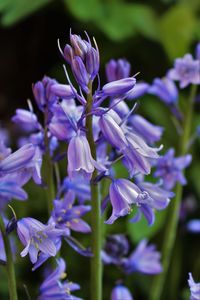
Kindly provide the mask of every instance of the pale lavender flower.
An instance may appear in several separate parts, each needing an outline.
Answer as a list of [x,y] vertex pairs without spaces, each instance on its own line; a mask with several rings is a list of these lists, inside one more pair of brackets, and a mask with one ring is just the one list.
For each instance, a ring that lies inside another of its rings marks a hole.
[[116,98],[112,99],[110,103],[110,107],[112,107],[112,109],[121,117],[119,118],[124,118],[130,111],[129,107],[128,106],[125,101],[121,100],[118,99],[120,98]]
[[155,95],[161,100],[168,105],[173,105],[177,103],[178,99],[178,90],[175,84],[170,78],[166,77],[161,79],[159,78],[155,78],[153,82],[153,83],[148,90],[148,93]]
[[134,218],[129,221],[134,222],[139,221],[142,212],[150,225],[153,224],[155,219],[154,212],[155,209],[161,210],[167,207],[169,203],[169,197],[172,197],[173,194],[167,192],[153,184],[149,183],[140,183],[140,187],[136,185],[130,181],[126,179],[114,179],[110,186],[109,191],[109,195],[113,210],[112,209],[112,214],[106,222],[108,224],[112,224],[115,220],[128,214],[131,212],[134,205],[138,208],[138,212]]
[[66,235],[69,235],[71,230],[84,233],[89,233],[91,230],[90,226],[84,221],[81,219],[85,214],[91,210],[91,206],[87,205],[76,205],[74,204],[75,200],[75,195],[73,191],[68,191],[64,196],[64,198],[60,200],[54,200],[54,207],[52,212],[51,215],[56,227],[56,228],[63,229],[64,232],[66,232]]
[[66,276],[66,275],[65,271],[66,267],[65,261],[61,258],[57,260],[57,266],[56,268],[53,272],[49,273],[48,271],[48,275],[43,282],[40,287],[40,294],[37,300],[80,300],[82,299],[76,297],[76,296],[71,295],[71,291],[72,292],[81,288],[80,287],[79,285],[67,280],[63,281],[63,280]]
[[155,245],[147,245],[147,240],[145,239],[141,241],[137,247],[128,258],[124,258],[121,265],[122,268],[125,273],[130,274],[134,272],[138,272],[151,275],[158,274],[162,272],[162,266],[160,260],[161,254],[157,251],[156,250]]
[[160,140],[163,133],[164,128],[159,126],[157,126],[151,123],[141,116],[137,114],[135,114],[129,118],[129,124],[136,134],[140,135],[146,142],[152,144]]
[[121,284],[117,284],[113,289],[111,295],[111,299],[109,300],[134,300],[128,288]]
[[131,67],[130,63],[125,59],[120,59],[116,60],[112,59],[106,64],[106,75],[109,82],[114,81],[125,78],[129,77],[130,73]]
[[20,219],[17,223],[17,232],[20,240],[25,247],[21,254],[22,257],[26,256],[29,252],[30,261],[34,264],[37,262],[39,253],[43,253],[51,256],[56,256],[57,250],[55,243],[56,239],[63,234],[63,231],[55,228],[55,224],[53,223],[46,225],[33,218],[27,217],[29,218],[24,218]]
[[51,92],[56,96],[62,99],[72,99],[74,96],[74,92],[75,90],[73,91],[70,85],[55,83],[56,84],[52,84],[50,88]]
[[179,81],[180,83],[180,88],[184,88],[190,84],[200,84],[200,65],[199,60],[195,59],[194,60],[191,54],[187,54],[182,58],[175,59],[174,68],[170,70],[169,71],[167,75],[170,79]]
[[89,181],[84,178],[80,176],[76,176],[75,178],[71,178],[67,177],[64,179],[63,184],[61,187],[61,191],[59,192],[65,192],[69,190],[69,191],[73,191],[75,195],[78,199],[79,203],[81,203],[85,201],[85,200],[89,200],[91,197],[90,190],[90,186]]
[[110,82],[106,84],[102,87],[102,92],[103,96],[109,97],[113,97],[123,95],[125,96],[129,91],[133,89],[136,83],[136,79],[133,77],[130,77],[126,78]]
[[164,156],[162,156],[157,160],[155,164],[156,166],[156,170],[154,174],[154,176],[163,179],[163,185],[165,189],[169,190],[173,189],[176,183],[179,182],[183,185],[187,183],[186,179],[183,173],[183,170],[190,165],[192,158],[193,157],[189,154],[175,158],[174,156],[175,152],[174,149],[170,148]]
[[126,99],[129,100],[136,100],[141,97],[147,93],[149,88],[149,84],[144,82],[137,82],[133,89],[129,91],[126,95]]
[[195,58],[200,61],[200,42],[199,42],[196,47],[195,52]]
[[188,282],[190,290],[190,300],[199,300],[200,298],[200,283],[195,283],[194,281],[191,273],[189,273],[189,277]]
[[82,174],[86,179],[90,179],[95,168],[100,171],[106,171],[106,168],[100,163],[99,163],[92,158],[90,147],[86,137],[78,131],[77,135],[70,140],[68,148],[68,171],[69,177],[73,177],[77,175],[78,174]]
[[27,132],[31,132],[36,130],[40,130],[41,128],[41,127],[40,123],[39,123],[36,115],[31,111],[30,111],[23,109],[17,109],[16,112],[16,114],[12,117],[12,121],[20,126],[23,130]]

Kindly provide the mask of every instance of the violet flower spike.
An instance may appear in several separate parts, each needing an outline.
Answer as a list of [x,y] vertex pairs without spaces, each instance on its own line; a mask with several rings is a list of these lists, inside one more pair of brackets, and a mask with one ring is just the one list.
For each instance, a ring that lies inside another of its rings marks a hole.
[[156,249],[154,245],[147,245],[147,240],[145,239],[141,241],[137,247],[128,258],[124,258],[121,265],[122,269],[126,274],[130,274],[134,272],[138,272],[146,274],[153,275],[158,274],[162,272],[162,266],[160,260],[161,256],[159,252]]
[[200,298],[200,283],[195,283],[195,281],[194,281],[191,273],[189,273],[189,277],[188,282],[190,290],[190,300],[199,300]]

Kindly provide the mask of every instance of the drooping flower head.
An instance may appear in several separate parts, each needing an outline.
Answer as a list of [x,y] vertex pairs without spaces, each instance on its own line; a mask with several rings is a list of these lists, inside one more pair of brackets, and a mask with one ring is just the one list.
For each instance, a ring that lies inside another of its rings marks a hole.
[[124,258],[122,261],[121,265],[122,269],[125,273],[130,274],[134,272],[139,272],[141,273],[153,275],[162,272],[162,266],[160,260],[160,253],[156,250],[154,245],[147,245],[147,240],[144,239],[139,243],[137,247],[131,254],[128,258]]
[[71,295],[71,292],[80,289],[80,286],[77,284],[67,280],[64,280],[67,276],[65,272],[66,266],[65,261],[61,258],[57,260],[57,265],[56,269],[52,272],[48,274],[48,275],[43,282],[40,287],[40,294],[37,300],[51,300],[49,299],[56,300],[81,300],[81,299],[75,296]]
[[117,284],[113,289],[111,295],[111,299],[109,300],[134,300],[129,289],[122,284]]

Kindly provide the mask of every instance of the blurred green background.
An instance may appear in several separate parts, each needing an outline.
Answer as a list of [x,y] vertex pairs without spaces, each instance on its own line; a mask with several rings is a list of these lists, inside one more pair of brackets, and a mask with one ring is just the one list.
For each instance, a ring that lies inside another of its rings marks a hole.
[[[132,63],[132,74],[140,72],[139,79],[151,83],[154,77],[162,77],[173,62],[174,58],[181,56],[188,52],[193,52],[196,44],[200,39],[200,0],[148,0],[144,1],[96,0],[0,0],[0,117],[2,125],[9,128],[14,138],[15,131],[10,122],[10,118],[17,107],[26,107],[26,99],[32,99],[31,84],[46,75],[54,77],[64,83],[65,79],[62,66],[63,62],[57,47],[57,39],[59,38],[63,46],[68,40],[70,27],[74,33],[82,34],[85,29],[90,36],[95,36],[100,50],[102,83],[105,81],[104,65],[109,59],[124,57]],[[187,284],[186,280],[188,271],[192,271],[200,280],[200,245],[199,236],[192,236],[185,232],[184,224],[180,224],[173,261],[168,279],[165,299],[175,300],[188,299]],[[174,124],[166,107],[155,98],[149,96],[142,98],[139,111],[151,121],[166,128],[162,142],[166,149],[172,145],[176,148],[177,138]],[[129,233],[133,247],[145,236],[156,242],[159,248],[165,221],[166,212],[160,212],[153,228],[149,229],[144,221],[136,225],[128,225],[122,219],[114,225],[106,228],[109,233]],[[69,279],[81,284],[82,290],[76,294],[88,300],[89,273],[89,261],[72,251],[68,246],[64,246],[62,252],[66,257],[68,269]],[[29,201],[23,204],[14,202],[14,207],[19,217],[30,216],[40,218],[45,222],[47,218],[45,211],[44,193],[42,189],[30,183],[27,188],[30,192]],[[18,283],[20,294],[20,300],[28,299],[27,298],[22,284],[26,284],[33,299],[36,299],[38,284],[42,278],[40,269],[34,273],[31,272],[31,266],[28,258],[21,260],[18,254],[16,262]],[[195,162],[188,171],[189,184],[185,190],[185,195],[195,197],[198,210],[189,217],[200,217],[198,199],[200,195],[199,174],[199,151],[200,145],[199,140],[193,151]],[[129,277],[126,281],[136,300],[147,299],[152,277],[137,274]],[[107,267],[105,271],[104,284],[105,300],[109,300],[109,295],[116,280],[122,277],[121,273],[113,267]],[[6,277],[2,267],[0,267],[0,300],[8,300],[7,294]],[[194,122],[194,126],[200,123],[199,106],[197,106]],[[77,235],[83,244],[89,245],[89,238]],[[62,166],[64,175],[66,166]]]

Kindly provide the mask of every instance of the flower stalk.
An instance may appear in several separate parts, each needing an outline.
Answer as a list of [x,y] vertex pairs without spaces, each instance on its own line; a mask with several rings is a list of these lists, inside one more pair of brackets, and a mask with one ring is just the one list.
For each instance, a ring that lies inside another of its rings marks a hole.
[[18,300],[16,282],[15,271],[14,267],[13,258],[12,254],[11,247],[8,235],[6,234],[6,230],[2,216],[0,214],[0,231],[1,231],[4,243],[5,250],[6,256],[6,265],[8,281],[8,285],[10,300]]
[[[96,300],[102,300],[102,273],[101,250],[102,243],[101,224],[101,217],[100,194],[100,188],[98,183],[94,185],[93,181],[97,175],[97,170],[95,169],[92,175],[90,186],[91,186],[91,205],[92,207],[91,216],[92,238],[91,236],[92,250],[93,256],[91,259],[91,300],[95,299]],[[90,113],[92,109],[92,100],[93,102],[92,93],[92,82],[90,81],[88,85],[89,93],[87,97],[87,111],[88,115],[86,119],[87,137],[90,147],[92,156],[96,161],[96,148],[93,135],[92,122],[92,116]]]
[[[183,186],[179,183],[177,183],[175,191],[175,197],[172,201],[168,213],[167,224],[162,251],[162,256],[163,272],[155,278],[153,283],[151,292],[150,296],[150,300],[157,300],[161,299],[162,294],[166,280],[168,271],[175,242],[177,231],[179,216],[180,207],[183,193]],[[187,109],[185,115],[183,133],[181,137],[180,143],[180,147],[179,152],[180,156],[184,155],[187,153],[191,130],[193,114],[194,103],[194,99],[196,94],[197,86],[192,84],[189,100]]]

